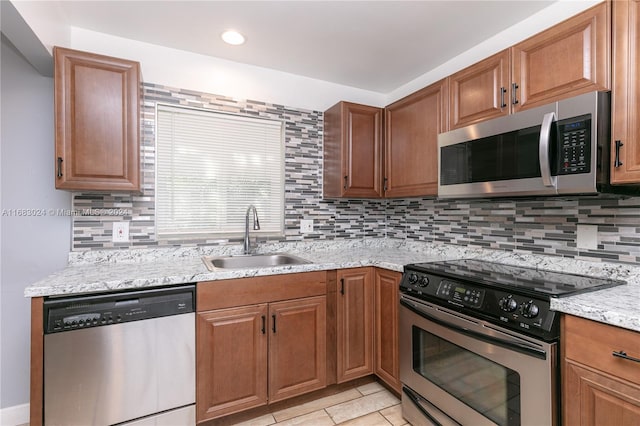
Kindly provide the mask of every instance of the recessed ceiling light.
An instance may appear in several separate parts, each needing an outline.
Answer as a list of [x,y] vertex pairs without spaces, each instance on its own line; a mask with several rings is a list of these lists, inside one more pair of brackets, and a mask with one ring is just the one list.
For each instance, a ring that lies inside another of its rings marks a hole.
[[224,32],[223,32],[221,36],[222,39],[227,43],[233,45],[240,45],[244,43],[245,41],[245,37],[241,34],[238,32],[234,30],[228,30]]

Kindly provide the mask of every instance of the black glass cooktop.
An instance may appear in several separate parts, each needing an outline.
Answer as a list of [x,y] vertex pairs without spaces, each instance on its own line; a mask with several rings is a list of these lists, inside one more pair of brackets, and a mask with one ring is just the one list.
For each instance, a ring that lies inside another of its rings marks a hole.
[[593,277],[581,275],[540,270],[532,268],[508,265],[497,263],[471,259],[456,260],[414,264],[405,266],[405,270],[412,269],[448,277],[454,279],[461,279],[474,283],[501,289],[512,288],[525,292],[542,296],[553,297],[561,297],[626,284],[626,281]]

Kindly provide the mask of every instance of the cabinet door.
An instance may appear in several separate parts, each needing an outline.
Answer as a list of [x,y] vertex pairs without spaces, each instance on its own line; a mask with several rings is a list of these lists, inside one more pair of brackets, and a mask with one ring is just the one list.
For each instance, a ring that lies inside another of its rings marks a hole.
[[138,63],[105,56],[56,47],[54,51],[55,73],[56,170],[56,188],[70,190],[137,191],[140,187],[139,132],[139,96],[140,72]]
[[372,268],[340,269],[337,274],[338,283],[337,302],[337,382],[341,383],[352,379],[368,375],[373,373],[373,283]]
[[[611,184],[617,184],[640,183],[640,0],[621,0],[613,2],[613,72],[612,107],[612,151]],[[619,161],[616,163],[616,140],[619,146]]]
[[447,121],[448,85],[446,80],[442,80],[388,106],[385,111],[386,128],[385,151],[385,184],[384,189],[386,197],[437,196],[438,171],[437,156],[438,152],[437,143],[438,134],[447,130]]
[[561,352],[564,357],[562,373],[562,401],[564,425],[640,425],[640,364],[632,359],[626,359],[620,356],[622,352],[637,359],[640,354],[640,333],[633,331],[569,315],[563,315],[561,319]]
[[489,119],[507,115],[510,113],[510,106],[509,49],[501,52],[483,60],[454,74],[449,77],[450,94],[449,117],[449,128],[453,129],[466,126]]
[[269,401],[270,403],[326,387],[326,295],[269,304],[270,331],[269,368]]
[[640,386],[591,369],[568,359],[564,364],[565,375],[563,424],[569,426],[573,425],[588,426],[612,425],[621,426],[631,426],[640,424]]
[[196,384],[196,409],[198,422],[266,404],[267,398],[267,304],[239,308],[223,309],[198,313],[196,328],[197,335]]
[[400,394],[401,388],[399,373],[398,330],[398,297],[399,284],[402,277],[401,273],[376,268],[374,290],[374,300],[375,310],[374,314],[375,324],[374,334],[375,338],[374,352],[375,356],[375,374]]
[[513,96],[516,101],[512,106],[514,112],[552,102],[559,99],[597,90],[607,90],[610,86],[610,2],[604,2],[524,41],[511,48],[512,72],[512,81],[519,86]]
[[382,195],[382,109],[368,106],[345,102],[340,102],[325,112],[324,117],[324,197],[380,198]]

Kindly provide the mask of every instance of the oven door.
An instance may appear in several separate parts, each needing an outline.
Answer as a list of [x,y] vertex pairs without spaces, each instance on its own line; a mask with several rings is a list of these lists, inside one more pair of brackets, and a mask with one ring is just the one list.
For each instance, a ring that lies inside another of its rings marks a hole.
[[401,294],[400,301],[400,375],[404,387],[402,396],[403,414],[413,425],[429,424],[498,425],[504,426],[557,425],[557,374],[556,343],[548,343],[529,338],[441,307]]

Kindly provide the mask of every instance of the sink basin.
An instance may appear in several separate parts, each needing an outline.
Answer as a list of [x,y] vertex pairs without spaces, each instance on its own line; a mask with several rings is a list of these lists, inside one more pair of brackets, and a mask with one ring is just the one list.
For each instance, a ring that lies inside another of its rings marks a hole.
[[210,271],[214,271],[222,269],[233,269],[250,268],[271,267],[289,265],[309,264],[311,262],[305,259],[285,253],[276,253],[274,254],[236,255],[237,256],[205,256],[202,259],[206,266]]

